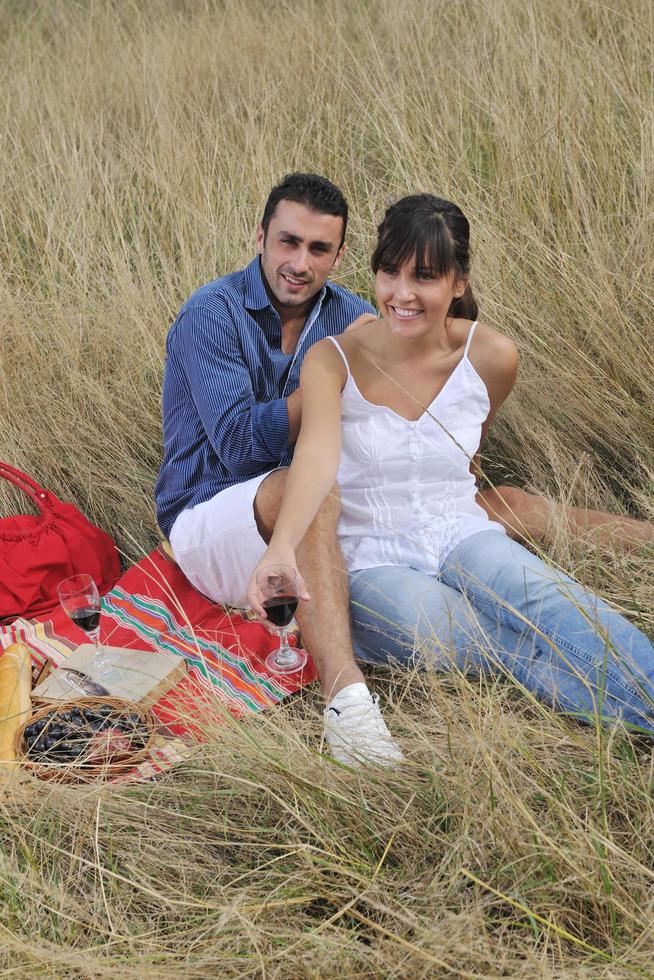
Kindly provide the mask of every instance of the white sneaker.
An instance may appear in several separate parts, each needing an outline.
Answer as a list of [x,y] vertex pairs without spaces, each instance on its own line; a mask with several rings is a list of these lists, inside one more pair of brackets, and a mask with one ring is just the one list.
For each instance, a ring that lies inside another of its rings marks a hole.
[[325,720],[325,738],[335,759],[349,765],[357,765],[367,761],[388,767],[405,759],[397,744],[392,738],[380,712],[378,695],[371,695],[365,684],[357,683],[348,686],[338,693],[323,712]]

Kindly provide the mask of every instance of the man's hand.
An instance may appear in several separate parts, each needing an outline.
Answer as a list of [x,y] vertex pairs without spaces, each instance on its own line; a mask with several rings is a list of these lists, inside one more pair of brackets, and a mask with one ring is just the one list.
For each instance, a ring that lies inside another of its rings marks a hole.
[[380,318],[374,314],[364,313],[349,325],[344,332],[348,333],[370,322],[379,320]]

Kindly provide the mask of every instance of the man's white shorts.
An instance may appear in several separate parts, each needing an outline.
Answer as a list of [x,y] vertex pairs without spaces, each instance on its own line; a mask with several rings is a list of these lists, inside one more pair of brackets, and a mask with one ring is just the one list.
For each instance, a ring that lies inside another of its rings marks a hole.
[[209,500],[183,511],[174,522],[169,538],[174,557],[186,577],[196,589],[216,602],[237,606],[246,606],[246,593],[251,574],[267,547],[257,528],[254,513],[254,499],[261,482],[267,477],[267,473],[223,490]]

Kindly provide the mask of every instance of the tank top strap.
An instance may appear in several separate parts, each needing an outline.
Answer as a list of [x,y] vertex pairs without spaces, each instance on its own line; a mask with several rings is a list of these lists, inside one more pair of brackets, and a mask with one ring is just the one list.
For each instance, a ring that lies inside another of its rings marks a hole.
[[469,331],[464,350],[463,359],[467,358],[469,350],[478,321],[474,321],[471,326]]
[[345,365],[347,372],[348,378],[350,378],[351,374],[348,361],[344,352],[342,348],[336,339],[336,338],[330,335],[326,339],[332,342],[338,351]]

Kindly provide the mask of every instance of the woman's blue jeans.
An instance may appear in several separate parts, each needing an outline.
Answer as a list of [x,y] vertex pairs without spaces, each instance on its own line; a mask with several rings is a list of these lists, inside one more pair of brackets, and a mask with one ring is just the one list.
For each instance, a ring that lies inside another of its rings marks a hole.
[[470,536],[451,551],[436,577],[407,567],[384,566],[356,571],[350,575],[351,606],[354,648],[358,657],[372,663],[398,662],[405,665],[509,675],[536,697],[585,721],[622,719],[628,725],[654,733],[654,645],[641,631],[574,580],[550,567],[525,548],[498,531],[489,530]]

